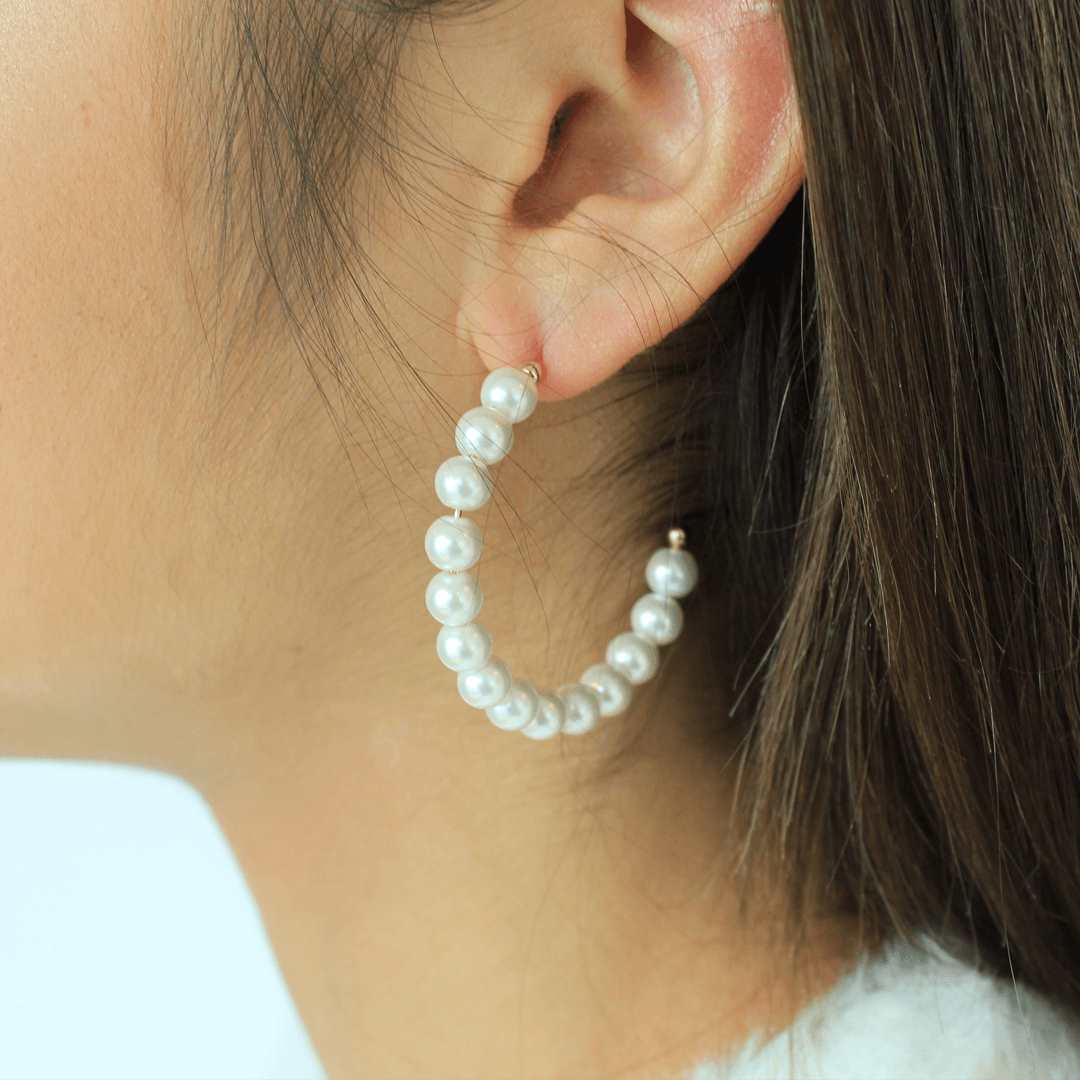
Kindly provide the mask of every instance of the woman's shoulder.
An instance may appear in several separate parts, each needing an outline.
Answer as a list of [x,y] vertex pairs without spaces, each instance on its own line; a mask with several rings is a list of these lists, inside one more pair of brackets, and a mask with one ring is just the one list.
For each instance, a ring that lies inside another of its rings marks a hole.
[[703,1061],[680,1076],[678,1080],[784,1080],[811,1076],[820,1080],[887,1080],[946,1077],[952,1080],[1016,1080],[1027,1077],[1051,1080],[1080,1077],[1080,1023],[1040,993],[957,960],[926,936],[908,943],[893,939],[872,956],[864,956],[830,991],[802,1011],[790,1027],[764,1043],[755,1037],[728,1059]]

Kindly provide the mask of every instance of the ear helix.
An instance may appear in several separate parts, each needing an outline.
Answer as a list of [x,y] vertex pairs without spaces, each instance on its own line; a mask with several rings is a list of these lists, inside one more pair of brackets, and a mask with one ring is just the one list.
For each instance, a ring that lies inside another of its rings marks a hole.
[[558,734],[579,735],[594,729],[602,718],[620,715],[631,705],[634,688],[647,682],[659,671],[660,648],[677,640],[685,621],[679,601],[693,590],[699,578],[696,560],[685,548],[686,536],[680,528],[669,531],[668,545],[652,553],[644,574],[650,590],[632,606],[629,631],[619,634],[608,644],[604,662],[590,665],[576,682],[562,686],[554,693],[539,690],[527,680],[513,677],[506,663],[494,656],[491,635],[476,620],[485,599],[472,571],[482,556],[483,538],[477,522],[463,516],[486,505],[494,489],[489,469],[506,457],[514,444],[514,426],[526,420],[537,408],[541,368],[534,362],[521,369],[506,367],[492,371],[483,381],[480,406],[466,411],[454,430],[458,455],[446,460],[435,473],[435,491],[441,503],[454,513],[438,517],[426,533],[426,554],[439,572],[431,579],[426,592],[427,609],[441,625],[435,651],[444,665],[457,675],[458,692],[465,703],[484,712],[497,729],[520,732],[534,740],[547,740]]

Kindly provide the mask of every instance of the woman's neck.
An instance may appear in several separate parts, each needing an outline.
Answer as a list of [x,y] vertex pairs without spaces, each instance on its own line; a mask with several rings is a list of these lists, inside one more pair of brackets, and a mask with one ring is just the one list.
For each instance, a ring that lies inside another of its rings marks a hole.
[[730,771],[681,742],[674,712],[685,705],[670,688],[658,695],[632,765],[603,781],[589,776],[604,754],[604,738],[538,745],[502,732],[444,699],[437,707],[419,671],[392,707],[370,704],[364,717],[333,709],[263,718],[242,770],[221,770],[204,788],[254,892],[286,979],[329,1075],[401,1080],[457,1076],[480,1080],[674,1076],[682,1065],[732,1049],[755,1028],[779,1028],[835,978],[852,947],[840,924],[823,925],[811,948],[812,975],[799,983],[788,973],[778,921],[758,907],[750,924],[740,923],[730,871]]

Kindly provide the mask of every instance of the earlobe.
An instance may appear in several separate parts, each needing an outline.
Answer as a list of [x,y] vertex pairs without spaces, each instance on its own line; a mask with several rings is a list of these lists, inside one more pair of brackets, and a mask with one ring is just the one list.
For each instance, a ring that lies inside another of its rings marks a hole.
[[[753,250],[794,195],[804,177],[803,152],[782,22],[769,5],[738,0],[631,0],[606,27],[620,39],[592,52],[591,66],[561,103],[553,138],[538,164],[515,190],[482,256],[469,266],[469,287],[461,305],[460,328],[468,343],[490,368],[543,359],[545,399],[569,397],[595,386],[690,317]],[[569,48],[555,39],[546,46]]]

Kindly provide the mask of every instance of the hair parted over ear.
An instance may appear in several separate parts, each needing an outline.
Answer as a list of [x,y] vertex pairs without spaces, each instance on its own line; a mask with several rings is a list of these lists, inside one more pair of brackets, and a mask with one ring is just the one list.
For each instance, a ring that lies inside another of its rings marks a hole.
[[[599,0],[584,7],[578,0],[555,0],[522,21],[522,8],[514,4],[516,25],[505,34],[531,34],[526,62],[520,49],[504,49],[476,73],[454,66],[453,87],[469,101],[498,101],[497,109],[454,120],[455,145],[482,173],[503,180],[484,196],[492,224],[474,235],[458,320],[462,340],[490,367],[543,360],[545,399],[571,397],[599,383],[691,316],[761,241],[804,179],[803,153],[783,27],[771,5],[740,0]],[[453,46],[442,51],[450,66],[457,58]]]

